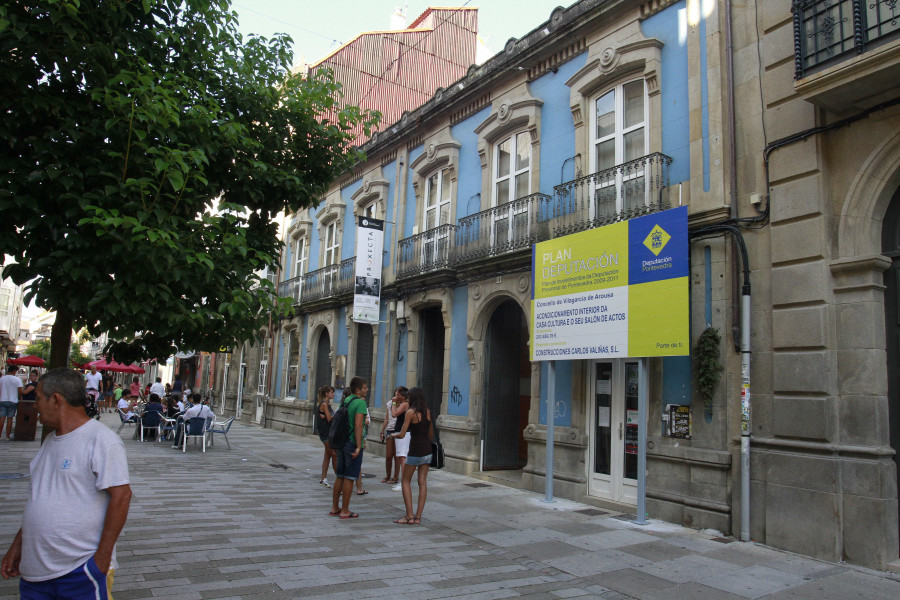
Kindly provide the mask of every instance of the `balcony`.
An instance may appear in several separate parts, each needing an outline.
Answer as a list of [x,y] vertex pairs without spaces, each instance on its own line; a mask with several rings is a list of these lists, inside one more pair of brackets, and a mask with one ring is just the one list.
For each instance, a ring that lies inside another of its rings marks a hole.
[[448,270],[454,257],[453,245],[456,226],[447,224],[400,240],[398,244],[397,269],[397,279],[403,279],[429,273],[442,272]]
[[525,251],[529,253],[533,244],[549,239],[552,197],[544,194],[536,193],[490,209],[460,219],[456,227],[454,263],[461,266],[472,266],[487,259],[491,259],[491,266],[500,268],[496,261],[501,257]]
[[655,153],[564,183],[554,188],[556,199],[551,212],[553,238],[660,211],[669,208],[668,195],[668,166],[673,159],[660,153]]
[[278,296],[292,298],[294,305],[303,305],[304,309],[308,305],[314,303],[326,303],[330,300],[352,293],[355,279],[355,257],[343,260],[341,263],[332,265],[280,282],[278,286]]
[[793,26],[795,90],[806,99],[833,112],[863,109],[875,105],[887,97],[894,97],[900,73],[900,22],[900,8],[895,0],[792,0]]

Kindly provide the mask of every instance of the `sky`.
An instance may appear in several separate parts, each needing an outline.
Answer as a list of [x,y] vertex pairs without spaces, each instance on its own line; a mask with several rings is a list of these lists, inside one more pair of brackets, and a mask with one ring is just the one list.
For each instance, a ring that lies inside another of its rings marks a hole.
[[551,11],[558,6],[570,6],[575,0],[412,0],[233,0],[232,8],[239,16],[241,34],[253,33],[269,37],[276,33],[287,33],[294,39],[294,63],[306,62],[314,63],[362,32],[391,29],[391,17],[397,7],[406,8],[407,24],[411,22],[429,7],[453,7],[464,6],[478,9],[479,36],[486,46],[486,53],[479,59],[486,59],[502,50],[510,37],[520,38],[550,18]]

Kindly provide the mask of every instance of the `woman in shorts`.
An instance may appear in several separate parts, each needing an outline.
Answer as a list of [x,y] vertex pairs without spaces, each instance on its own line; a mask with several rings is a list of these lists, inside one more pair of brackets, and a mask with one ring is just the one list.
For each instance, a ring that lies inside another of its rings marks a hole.
[[[398,484],[401,471],[401,465],[399,457],[396,456],[396,440],[390,435],[397,430],[396,425],[397,418],[392,414],[392,409],[403,401],[405,401],[408,390],[403,385],[396,388],[392,398],[386,402],[386,409],[385,418],[382,430],[382,438],[385,444],[385,462],[386,474],[385,478],[380,483]],[[392,466],[394,468],[392,478]]]
[[[398,440],[407,436],[410,438],[406,460],[402,471],[401,486],[406,513],[403,517],[396,519],[393,523],[409,525],[419,525],[427,496],[427,476],[431,460],[431,442],[434,432],[431,414],[427,407],[422,388],[415,387],[409,390],[408,397],[409,410],[406,412],[402,428],[399,432],[392,434]],[[415,514],[412,513],[411,478],[417,471],[418,501]]]
[[328,439],[329,435],[330,423],[333,415],[331,405],[335,395],[335,391],[333,387],[328,384],[319,388],[317,394],[317,433],[324,446],[324,454],[322,466],[321,477],[319,484],[324,487],[331,487],[327,480],[327,475],[329,463],[332,463],[332,468],[336,470],[336,454],[331,448]]
[[[394,439],[396,460],[400,463],[396,472],[395,479],[401,477],[408,453],[410,441],[410,436],[408,432],[403,436],[391,435]],[[398,433],[403,427],[406,413],[410,407],[407,393],[402,395],[397,398],[397,403],[391,407],[391,414],[395,419],[394,432]],[[392,489],[392,491],[402,491],[401,483],[397,483]]]

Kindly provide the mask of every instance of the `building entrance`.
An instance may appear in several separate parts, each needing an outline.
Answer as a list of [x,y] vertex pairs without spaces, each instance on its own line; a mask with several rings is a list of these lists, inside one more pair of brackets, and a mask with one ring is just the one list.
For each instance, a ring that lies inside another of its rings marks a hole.
[[483,449],[482,466],[484,470],[505,470],[523,468],[527,462],[527,444],[522,434],[528,422],[528,413],[530,405],[530,365],[528,349],[528,326],[523,311],[515,301],[507,301],[499,306],[492,315],[486,331],[485,382],[483,421]]
[[590,431],[589,494],[609,500],[636,505],[637,494],[638,406],[639,378],[638,373],[638,362],[626,359],[593,361],[589,372],[590,380],[587,387],[591,391],[588,431]]
[[[315,397],[319,388],[325,385],[331,385],[332,379],[332,371],[329,353],[331,348],[328,330],[323,328],[320,334],[316,348],[314,389],[311,397]],[[336,393],[336,397],[341,398],[339,389]]]
[[[886,351],[887,363],[889,424],[891,445],[895,452],[893,459],[897,468],[897,476],[900,481],[900,190],[893,197],[883,222],[882,241],[882,253],[893,261],[890,267],[884,274],[885,294],[884,302],[885,308]],[[898,520],[900,520],[900,503],[898,503]]]
[[445,331],[443,317],[440,308],[432,307],[421,310],[419,314],[420,338],[420,348],[418,366],[419,379],[418,384],[423,391],[428,408],[431,412],[433,421],[436,421],[441,412],[441,407],[444,384],[444,363]]

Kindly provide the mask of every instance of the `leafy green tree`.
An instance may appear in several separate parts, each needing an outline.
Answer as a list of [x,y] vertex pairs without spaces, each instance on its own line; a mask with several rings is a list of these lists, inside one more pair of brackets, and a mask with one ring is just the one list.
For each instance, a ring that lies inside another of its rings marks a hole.
[[350,145],[352,127],[362,124],[368,133],[379,116],[338,105],[339,86],[326,71],[307,78],[291,72],[288,37],[242,39],[227,0],[37,0],[0,4],[0,86],[3,102],[0,118],[0,214],[0,251],[15,259],[3,272],[19,283],[28,282],[26,300],[57,311],[50,364],[64,365],[71,330],[85,326],[95,336],[106,330],[115,341],[105,350],[119,361],[170,354],[173,345],[207,351],[251,337],[263,324],[268,311],[279,308],[270,283],[256,274],[262,267],[277,265],[279,247],[274,215],[316,205],[334,177],[361,159]]
[[44,340],[36,341],[28,345],[22,353],[22,354],[40,357],[46,360],[50,355],[50,340]]

